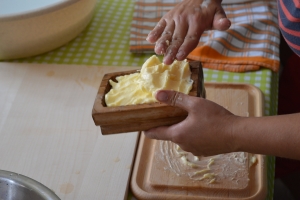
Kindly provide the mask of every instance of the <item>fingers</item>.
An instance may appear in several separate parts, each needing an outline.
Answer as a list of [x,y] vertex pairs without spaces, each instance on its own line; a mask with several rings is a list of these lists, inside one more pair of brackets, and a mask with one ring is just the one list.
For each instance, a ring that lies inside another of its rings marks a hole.
[[198,44],[200,37],[205,30],[213,29],[222,31],[227,29],[231,26],[231,22],[227,17],[221,5],[220,1],[203,1],[199,7],[198,1],[183,1],[162,18],[152,31],[148,34],[147,41],[152,43],[156,43],[154,50],[156,54],[164,55],[163,63],[168,64],[172,64],[175,59],[180,60],[184,60],[188,55]]
[[180,17],[176,22],[175,20],[175,28],[174,33],[170,42],[170,45],[167,50],[163,61],[166,64],[171,64],[176,58],[179,47],[180,48],[184,41],[186,33],[187,33],[188,25],[180,20],[179,21]]
[[225,12],[221,6],[216,12],[213,20],[213,25],[212,29],[217,30],[223,31],[227,30],[231,26],[231,22],[230,21],[227,17],[225,13]]
[[162,33],[161,37],[157,40],[154,51],[159,55],[165,54],[166,51],[172,39],[172,37],[175,27],[175,23],[172,19],[172,21],[168,22],[166,26],[164,31]]
[[[200,151],[195,149],[190,145],[186,145],[182,144],[179,144],[184,141],[179,141],[181,142],[177,143],[174,141],[172,141],[174,134],[172,134],[170,127],[159,127],[157,128],[153,128],[147,131],[144,131],[145,136],[151,139],[162,140],[166,140],[171,141],[175,143],[180,146],[181,149],[187,152],[191,152],[193,155],[198,156],[202,156],[203,154],[198,152]],[[173,132],[174,133],[174,130]]]
[[158,128],[153,128],[149,130],[145,131],[144,132],[145,136],[151,139],[164,140],[171,140],[172,138],[172,133],[168,131],[169,129],[169,127],[156,127]]
[[176,55],[176,59],[180,61],[185,59],[190,52],[197,46],[201,35],[203,33],[204,29],[202,30],[196,25],[194,26],[190,26],[186,35],[184,41],[181,46],[178,50],[177,54]]
[[179,123],[171,126],[168,126],[153,128],[149,130],[142,132],[146,135],[145,136],[151,139],[162,140],[173,141],[171,142],[175,143],[180,146],[182,150],[189,152],[197,156],[203,155],[203,153],[198,151],[200,150],[199,149],[195,149],[188,141],[185,140],[189,137],[185,134],[187,133],[181,131],[182,126],[186,126],[185,123],[187,122],[183,121]]
[[172,141],[173,142],[180,146],[181,149],[187,152],[190,152],[198,156],[202,155],[192,147],[190,146],[192,145],[188,145],[180,144],[184,141],[180,140],[178,143],[178,140],[176,141],[173,140],[175,131],[171,131],[176,127],[169,126],[171,127],[163,127],[153,128],[149,130],[142,132],[146,135],[145,136],[151,139],[162,140]]
[[163,32],[167,24],[165,20],[163,19],[161,19],[154,28],[148,35],[146,39],[148,41],[151,43],[155,43],[161,36],[161,35]]
[[[169,105],[176,106],[185,110],[189,112],[191,111],[191,112],[193,111],[194,97],[175,91],[165,90],[161,90],[157,91],[155,96],[157,100],[163,103],[165,103]],[[198,99],[200,99],[199,97]]]
[[[189,121],[185,120],[181,122],[170,126],[159,127],[148,130],[144,132],[147,137],[153,139],[164,140],[168,140],[172,141],[176,143],[180,143],[184,141],[183,135],[184,135],[182,131],[185,127],[189,125]],[[156,93],[156,97],[158,101],[171,105],[179,107],[188,111],[191,110],[191,106],[192,106],[189,99],[190,96],[184,94],[179,92],[167,90],[161,90]]]

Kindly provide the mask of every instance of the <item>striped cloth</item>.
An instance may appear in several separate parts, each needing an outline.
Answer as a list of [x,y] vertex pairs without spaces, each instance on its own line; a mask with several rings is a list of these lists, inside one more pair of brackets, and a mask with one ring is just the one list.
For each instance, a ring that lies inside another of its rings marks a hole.
[[[188,59],[201,61],[204,68],[208,68],[234,72],[242,72],[258,70],[262,67],[268,68],[276,72],[279,70],[279,53],[280,35],[277,16],[277,5],[276,0],[267,0],[263,1],[256,1],[230,5],[222,5],[225,11],[232,24],[229,30],[225,31],[205,31],[201,37],[197,47],[188,55]],[[161,17],[176,5],[180,0],[137,0],[135,4],[133,20],[131,25],[130,44],[130,51],[134,53],[154,53],[154,45],[146,41],[147,34],[152,30]]]
[[278,0],[279,25],[283,36],[285,39],[287,43],[295,53],[299,56],[300,56],[300,1],[298,0],[285,0],[287,1],[282,0]]

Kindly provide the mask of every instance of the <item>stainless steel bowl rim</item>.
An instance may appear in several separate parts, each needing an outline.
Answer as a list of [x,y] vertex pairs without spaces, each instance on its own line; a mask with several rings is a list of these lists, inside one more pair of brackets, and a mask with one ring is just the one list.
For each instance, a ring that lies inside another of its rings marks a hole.
[[13,172],[2,170],[0,170],[0,182],[2,178],[10,181],[14,181],[14,182],[23,186],[30,190],[35,192],[41,195],[44,199],[55,200],[60,200],[60,199],[54,192],[44,185],[37,181],[33,179],[23,175]]

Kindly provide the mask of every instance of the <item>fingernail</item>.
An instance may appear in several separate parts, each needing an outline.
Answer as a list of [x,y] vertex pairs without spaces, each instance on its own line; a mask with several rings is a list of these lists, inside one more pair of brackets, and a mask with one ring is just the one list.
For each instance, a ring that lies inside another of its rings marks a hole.
[[231,26],[231,22],[226,18],[221,18],[219,21],[220,24],[224,24],[226,27],[230,27]]
[[179,51],[176,55],[176,58],[181,59],[183,59],[181,58],[185,55],[183,51]]
[[152,38],[152,34],[150,33],[149,33],[146,38],[147,42],[148,41]]
[[156,43],[155,47],[154,48],[156,53],[160,55],[163,55],[165,52],[164,46],[160,43]]
[[166,51],[166,53],[163,59],[163,62],[168,65],[172,64],[176,57],[175,58],[175,54],[174,54],[172,49],[168,48]]
[[168,94],[166,92],[162,91],[157,91],[156,95],[156,99],[161,102],[165,102],[168,101]]
[[170,60],[168,55],[166,53],[163,59],[163,63],[167,65],[171,64],[170,63],[170,61],[168,60]]
[[168,64],[166,62],[167,60],[166,55],[163,59],[163,63],[166,64]]

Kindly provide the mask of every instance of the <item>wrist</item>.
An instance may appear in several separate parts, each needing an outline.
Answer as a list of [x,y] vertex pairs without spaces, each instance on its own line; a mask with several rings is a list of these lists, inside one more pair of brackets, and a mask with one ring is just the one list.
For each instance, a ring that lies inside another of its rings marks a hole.
[[243,148],[244,150],[242,143],[243,139],[243,135],[242,137],[245,127],[244,122],[246,118],[238,116],[233,115],[229,117],[228,122],[229,126],[228,124],[227,132],[229,140],[228,139],[229,148],[231,152],[236,152],[243,151]]

